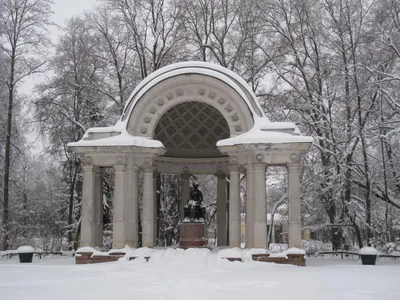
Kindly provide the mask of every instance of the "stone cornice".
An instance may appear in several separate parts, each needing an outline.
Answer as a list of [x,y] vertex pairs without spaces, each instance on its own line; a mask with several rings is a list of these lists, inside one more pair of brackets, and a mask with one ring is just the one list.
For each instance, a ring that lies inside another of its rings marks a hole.
[[228,157],[216,158],[173,158],[169,157],[159,156],[160,157],[156,157],[156,162],[168,163],[175,164],[180,164],[184,165],[189,164],[199,164],[218,165],[228,165],[229,163],[230,158]]

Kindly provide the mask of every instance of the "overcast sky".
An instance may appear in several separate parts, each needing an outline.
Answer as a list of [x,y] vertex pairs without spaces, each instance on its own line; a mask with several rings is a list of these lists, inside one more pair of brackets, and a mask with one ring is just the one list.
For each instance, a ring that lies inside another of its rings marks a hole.
[[[53,8],[54,14],[52,19],[55,23],[59,25],[63,25],[66,18],[72,17],[72,16],[83,13],[85,10],[89,10],[95,5],[98,0],[54,0]],[[52,32],[54,32],[54,36],[53,41],[57,37],[58,33],[56,29],[53,29]]]

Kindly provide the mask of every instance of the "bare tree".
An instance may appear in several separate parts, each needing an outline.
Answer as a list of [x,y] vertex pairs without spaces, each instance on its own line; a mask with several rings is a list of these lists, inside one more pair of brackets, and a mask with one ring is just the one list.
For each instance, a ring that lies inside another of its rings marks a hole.
[[126,101],[139,79],[136,64],[137,55],[134,50],[133,39],[131,33],[127,29],[125,24],[121,22],[116,14],[104,5],[97,7],[93,12],[88,14],[90,20],[94,27],[95,33],[98,37],[97,46],[94,54],[100,63],[98,72],[100,83],[91,82],[96,89],[107,97],[116,106],[114,119],[119,116],[122,112]]
[[104,2],[120,16],[120,20],[126,25],[133,39],[133,46],[138,56],[142,79],[155,70],[161,67],[176,61],[184,54],[186,49],[184,41],[183,29],[183,21],[180,17],[181,13],[181,8],[172,1],[162,0],[104,0]]
[[8,237],[9,225],[9,201],[10,159],[12,150],[11,139],[13,112],[13,107],[18,86],[24,79],[33,74],[40,71],[45,61],[39,57],[48,41],[45,35],[46,27],[49,23],[49,17],[51,13],[50,7],[51,1],[45,0],[1,0],[0,5],[1,8],[0,17],[2,25],[1,40],[1,50],[5,55],[7,72],[2,74],[1,80],[6,84],[8,96],[7,115],[7,129],[5,147],[5,165],[4,170],[3,201],[3,224],[5,236],[2,248],[7,251],[9,244]]

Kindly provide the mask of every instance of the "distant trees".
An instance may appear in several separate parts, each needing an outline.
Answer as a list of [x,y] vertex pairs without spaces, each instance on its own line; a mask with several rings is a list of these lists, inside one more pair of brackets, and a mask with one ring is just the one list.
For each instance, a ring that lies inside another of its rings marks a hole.
[[[313,183],[305,191],[304,208],[310,208],[309,201],[324,208],[327,219],[326,226],[330,228],[333,247],[338,249],[345,241],[351,227],[360,245],[383,242],[377,229],[379,210],[383,200],[390,208],[398,207],[397,199],[399,194],[395,191],[394,198],[378,196],[377,188],[381,185],[378,169],[387,168],[387,158],[377,156],[380,146],[382,131],[376,131],[386,125],[376,122],[382,112],[384,79],[383,75],[393,63],[385,51],[378,50],[380,36],[376,35],[374,23],[377,18],[374,14],[377,7],[363,1],[284,1],[263,1],[260,7],[264,11],[266,23],[271,37],[280,45],[282,55],[273,59],[271,65],[276,83],[268,96],[275,111],[272,117],[277,119],[288,118],[297,122],[316,138],[313,151],[305,157],[305,171]],[[276,86],[281,86],[285,89],[275,92]],[[395,110],[390,109],[392,117],[398,114]],[[282,112],[276,112],[276,104],[281,107]],[[320,214],[316,213],[314,221],[320,220]]]

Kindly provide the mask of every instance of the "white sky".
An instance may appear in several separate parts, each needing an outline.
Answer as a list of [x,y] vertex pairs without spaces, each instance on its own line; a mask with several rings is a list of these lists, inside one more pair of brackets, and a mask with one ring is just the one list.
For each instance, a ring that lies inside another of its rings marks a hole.
[[97,0],[54,0],[53,9],[54,13],[53,17],[53,21],[61,26],[63,24],[65,19],[81,13],[92,8],[96,4]]

